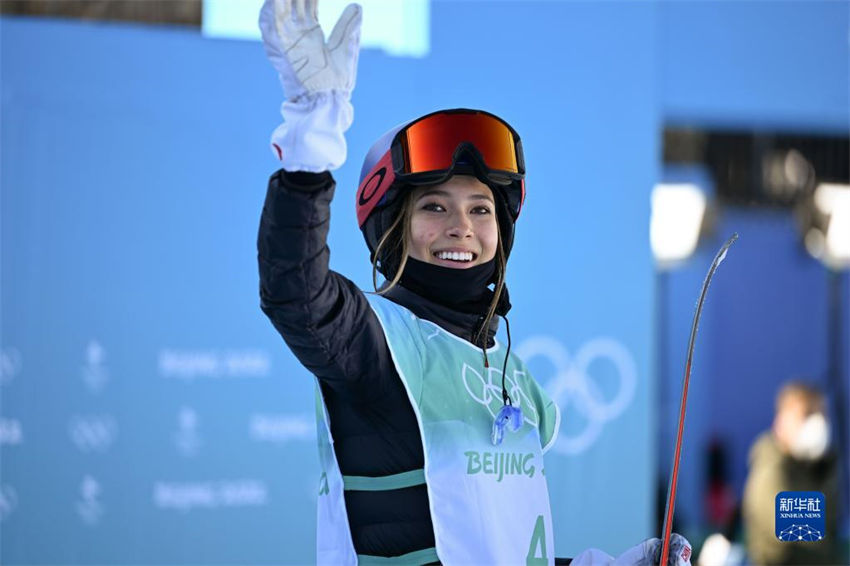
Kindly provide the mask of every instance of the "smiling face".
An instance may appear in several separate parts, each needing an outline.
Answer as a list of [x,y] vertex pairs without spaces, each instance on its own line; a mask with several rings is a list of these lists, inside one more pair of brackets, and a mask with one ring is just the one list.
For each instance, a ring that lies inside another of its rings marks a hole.
[[443,266],[463,269],[488,262],[495,257],[498,241],[498,228],[492,192],[488,186],[472,176],[457,175],[440,184],[416,189],[412,197],[412,207],[410,221],[409,255],[417,260]]

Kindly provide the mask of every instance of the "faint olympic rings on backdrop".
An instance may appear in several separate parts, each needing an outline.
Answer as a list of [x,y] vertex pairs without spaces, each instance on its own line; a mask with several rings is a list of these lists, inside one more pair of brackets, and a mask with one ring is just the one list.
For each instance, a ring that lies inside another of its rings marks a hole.
[[[582,345],[572,357],[559,341],[549,336],[537,336],[525,339],[517,349],[518,356],[527,364],[534,358],[546,358],[554,367],[554,376],[534,375],[560,407],[562,425],[569,420],[571,411],[577,411],[584,417],[586,424],[582,430],[569,436],[562,429],[553,448],[559,452],[572,455],[583,452],[592,446],[601,433],[605,424],[620,416],[633,400],[637,383],[637,370],[633,356],[619,341],[604,337],[592,339]],[[591,363],[604,359],[613,364],[618,376],[616,392],[609,400],[605,398],[597,381],[590,371]]]
[[[462,368],[461,375],[463,382],[468,393],[475,401],[487,408],[494,419],[504,404],[502,396],[502,373],[501,368],[489,367],[485,369],[486,379],[474,368],[465,363]],[[539,423],[539,416],[535,407],[531,400],[520,385],[520,378],[525,376],[525,372],[513,370],[513,375],[505,374],[505,386],[510,397],[513,405],[522,409],[524,421],[536,428]]]

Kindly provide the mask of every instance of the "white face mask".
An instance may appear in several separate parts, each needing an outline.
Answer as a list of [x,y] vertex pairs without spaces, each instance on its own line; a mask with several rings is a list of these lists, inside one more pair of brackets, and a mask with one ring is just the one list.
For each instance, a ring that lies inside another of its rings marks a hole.
[[815,413],[806,418],[796,435],[790,447],[791,454],[796,458],[801,460],[812,461],[819,459],[825,454],[829,445],[830,437],[829,427],[827,421],[822,413]]

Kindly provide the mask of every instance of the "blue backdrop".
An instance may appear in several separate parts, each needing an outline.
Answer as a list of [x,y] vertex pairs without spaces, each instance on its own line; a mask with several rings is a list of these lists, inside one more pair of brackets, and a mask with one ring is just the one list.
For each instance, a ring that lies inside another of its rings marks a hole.
[[[299,564],[313,561],[318,480],[311,381],[258,309],[255,236],[267,178],[276,168],[267,144],[281,98],[278,82],[257,42],[203,39],[195,30],[3,17],[0,21],[2,88],[2,257],[0,285],[2,308],[0,562],[11,564]],[[507,118],[523,136],[528,168],[528,195],[509,269],[512,337],[538,379],[553,392],[574,380],[587,380],[596,398],[561,395],[562,439],[546,459],[559,556],[597,545],[614,554],[653,534],[657,414],[653,356],[653,267],[648,242],[649,192],[660,176],[660,132],[664,123],[755,124],[847,131],[847,3],[712,5],[684,3],[434,2],[431,6],[431,52],[418,60],[365,49],[361,56],[348,161],[336,174],[338,185],[330,236],[331,266],[366,288],[370,285],[367,251],[356,228],[352,200],[361,158],[377,135],[404,119],[444,106],[480,106]],[[717,373],[728,372],[746,351],[757,370],[764,356],[726,331],[750,316],[731,308],[742,298],[729,277],[752,278],[744,252],[724,265],[712,302],[729,306],[728,319],[708,312],[700,361],[724,351]],[[746,241],[752,216],[730,212],[719,232],[737,229],[753,251],[792,246],[785,219],[773,219]],[[672,317],[688,321],[701,276],[684,276],[671,283]],[[698,444],[680,481],[684,517],[699,513]],[[702,435],[712,422],[711,404],[689,416],[689,432]],[[816,366],[820,335],[814,334],[794,360]],[[763,423],[729,409],[729,427],[757,430]],[[789,314],[804,327],[822,312],[803,306]],[[703,273],[709,252],[700,252],[682,273]],[[808,261],[800,277],[824,277],[819,267]],[[775,267],[771,280],[797,268],[794,262]],[[694,382],[710,369],[697,365]]]

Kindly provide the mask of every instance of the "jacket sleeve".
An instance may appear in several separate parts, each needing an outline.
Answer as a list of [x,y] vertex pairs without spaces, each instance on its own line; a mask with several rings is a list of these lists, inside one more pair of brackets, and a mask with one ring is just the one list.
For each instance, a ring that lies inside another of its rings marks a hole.
[[349,280],[328,268],[329,251],[326,241],[328,233],[331,201],[336,186],[330,173],[287,172],[279,169],[270,179],[261,218],[258,237],[258,254],[261,307],[300,362],[325,384],[341,394],[371,395],[380,393],[384,388],[380,382],[393,373],[389,350],[378,320],[360,289]]

